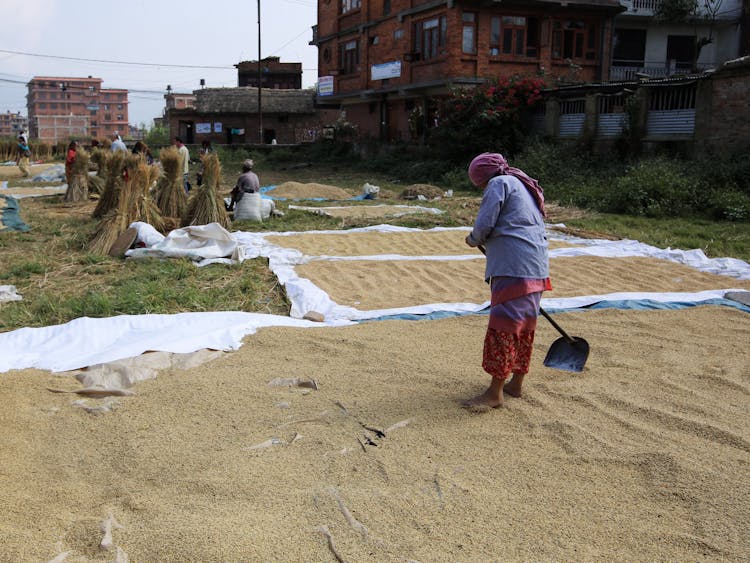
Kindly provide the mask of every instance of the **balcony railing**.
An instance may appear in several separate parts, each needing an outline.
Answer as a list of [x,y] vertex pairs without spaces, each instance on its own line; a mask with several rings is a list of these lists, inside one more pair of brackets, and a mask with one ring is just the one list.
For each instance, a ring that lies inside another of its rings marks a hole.
[[[665,63],[644,63],[641,61],[628,61],[615,59],[610,69],[610,81],[616,81],[633,80],[642,77],[638,75],[646,75],[650,78],[661,78],[670,76],[692,74],[691,63],[672,61]],[[713,67],[715,65],[707,64],[697,64],[697,71],[701,72]]]
[[624,14],[647,16],[653,16],[657,7],[661,2],[661,0],[621,0],[621,4],[628,10]]

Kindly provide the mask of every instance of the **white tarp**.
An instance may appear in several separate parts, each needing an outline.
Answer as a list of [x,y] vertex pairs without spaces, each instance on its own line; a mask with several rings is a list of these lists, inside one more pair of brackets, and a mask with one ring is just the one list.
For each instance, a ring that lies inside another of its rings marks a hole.
[[235,262],[241,262],[245,259],[244,248],[238,244],[230,232],[217,223],[212,223],[207,225],[197,226],[189,226],[174,230],[153,245],[129,250],[124,254],[130,258],[187,258],[191,260],[201,262],[207,260],[226,258]]
[[159,351],[179,353],[189,353],[206,348],[225,351],[239,348],[244,337],[265,326],[283,326],[308,328],[349,324],[345,321],[321,323],[275,315],[240,312],[203,312],[168,315],[125,315],[107,318],[79,318],[64,324],[37,328],[24,328],[0,334],[0,372],[16,369],[35,368],[56,371],[67,371],[136,356],[148,351]]
[[[177,247],[176,255],[195,257],[205,263],[229,258],[204,259],[207,255],[235,256],[239,259],[261,256],[269,259],[269,266],[284,286],[291,304],[291,317],[239,312],[213,312],[158,315],[121,316],[102,319],[80,318],[65,324],[40,328],[26,328],[0,334],[0,372],[31,367],[56,371],[65,371],[137,356],[147,351],[187,353],[202,349],[231,350],[239,347],[243,337],[264,326],[320,327],[339,326],[360,320],[403,314],[428,314],[436,312],[474,312],[486,307],[487,303],[449,303],[373,311],[363,311],[339,305],[309,280],[297,276],[294,266],[314,259],[329,260],[349,259],[335,256],[313,257],[268,242],[266,236],[294,236],[302,233],[258,233],[236,232],[228,239],[226,230],[209,226],[183,228],[163,239],[146,228],[139,229],[139,240],[153,240],[153,246],[170,252]],[[723,297],[726,292],[742,290],[731,289],[733,279],[750,280],[750,264],[734,259],[709,259],[700,250],[686,251],[656,248],[634,241],[608,241],[577,239],[550,232],[549,239],[565,240],[577,246],[552,250],[550,256],[568,256],[585,255],[610,257],[647,256],[674,261],[704,271],[727,276],[727,288],[694,293],[624,293],[566,298],[542,299],[542,306],[552,309],[576,308],[603,301],[622,300],[645,300],[667,302],[694,303]],[[481,256],[379,256],[357,257],[357,260],[453,260],[482,259]],[[319,234],[339,234],[371,231],[386,232],[417,232],[421,230],[387,225],[344,231],[310,231]],[[307,311],[317,311],[325,316],[325,324],[300,319]],[[430,231],[456,230],[445,228],[435,228]]]

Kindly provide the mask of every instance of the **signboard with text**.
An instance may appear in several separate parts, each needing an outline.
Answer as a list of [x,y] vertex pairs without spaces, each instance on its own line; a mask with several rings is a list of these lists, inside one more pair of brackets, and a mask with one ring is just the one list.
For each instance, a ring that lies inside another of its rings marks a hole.
[[318,96],[324,96],[333,95],[334,91],[334,76],[321,76],[318,80]]
[[399,77],[401,76],[401,61],[391,61],[393,62],[384,63],[371,66],[371,80],[380,80]]

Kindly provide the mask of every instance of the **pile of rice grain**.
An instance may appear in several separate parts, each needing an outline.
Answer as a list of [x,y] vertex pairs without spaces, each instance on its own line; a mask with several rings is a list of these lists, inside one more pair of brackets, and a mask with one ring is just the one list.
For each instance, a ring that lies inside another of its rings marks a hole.
[[348,192],[335,186],[315,183],[304,183],[289,181],[279,185],[269,193],[274,197],[281,197],[293,199],[319,198],[333,200],[340,200],[351,199],[352,195]]
[[400,199],[417,199],[419,195],[423,196],[429,200],[442,197],[444,195],[444,191],[440,188],[429,184],[413,184],[405,188],[400,195]]

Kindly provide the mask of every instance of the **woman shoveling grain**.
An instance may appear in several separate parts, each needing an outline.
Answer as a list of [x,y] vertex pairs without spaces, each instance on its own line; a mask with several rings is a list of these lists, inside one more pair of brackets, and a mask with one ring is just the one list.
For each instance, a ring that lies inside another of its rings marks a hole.
[[[468,172],[471,183],[485,190],[472,232],[466,238],[466,243],[473,247],[486,247],[485,281],[491,286],[491,305],[488,328],[485,336],[482,367],[492,378],[489,387],[481,394],[464,402],[463,406],[472,410],[486,410],[503,406],[503,391],[514,397],[520,396],[522,384],[529,367],[542,292],[551,289],[547,245],[544,222],[544,201],[543,192],[537,181],[519,169],[510,167],[502,155],[494,153],[482,153],[471,162]],[[511,382],[504,383],[512,375]]]

